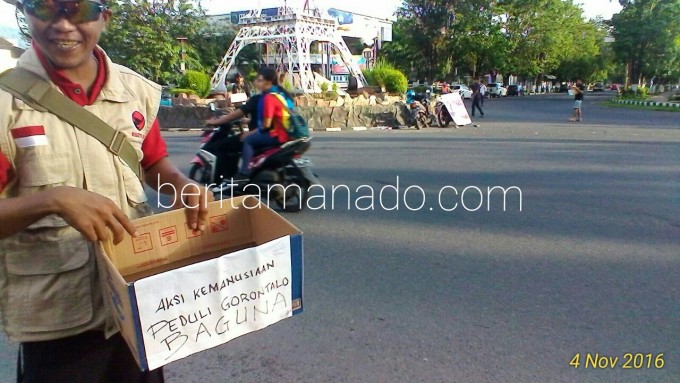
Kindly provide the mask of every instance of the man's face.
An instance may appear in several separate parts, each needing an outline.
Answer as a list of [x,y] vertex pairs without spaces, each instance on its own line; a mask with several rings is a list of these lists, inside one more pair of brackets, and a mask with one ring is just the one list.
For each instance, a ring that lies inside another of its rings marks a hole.
[[[105,11],[97,14],[96,20],[78,23],[76,19],[72,21],[62,15],[53,20],[43,20],[35,16],[25,9],[24,11],[31,36],[35,42],[55,66],[65,69],[72,69],[77,68],[87,63],[110,17],[110,11]],[[91,1],[80,0],[74,1],[52,0],[24,0],[25,6],[32,4],[52,6],[58,8],[64,5],[78,5],[82,3],[93,3],[83,5],[87,6],[101,4],[101,0]]]
[[255,85],[257,89],[261,92],[263,92],[271,88],[271,82],[270,82],[266,80],[260,75],[256,78],[255,83]]

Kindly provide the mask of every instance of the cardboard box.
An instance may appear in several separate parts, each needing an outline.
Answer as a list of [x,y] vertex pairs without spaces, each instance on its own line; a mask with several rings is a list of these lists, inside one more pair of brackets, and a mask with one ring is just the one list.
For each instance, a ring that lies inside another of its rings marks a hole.
[[225,343],[237,337],[263,328],[302,312],[303,262],[302,232],[278,214],[261,204],[253,197],[242,197],[213,203],[210,207],[210,223],[204,232],[193,232],[186,224],[185,212],[181,210],[155,215],[134,221],[139,233],[136,238],[127,237],[118,247],[106,242],[100,246],[100,265],[107,303],[125,339],[143,370],[152,370],[193,354]]

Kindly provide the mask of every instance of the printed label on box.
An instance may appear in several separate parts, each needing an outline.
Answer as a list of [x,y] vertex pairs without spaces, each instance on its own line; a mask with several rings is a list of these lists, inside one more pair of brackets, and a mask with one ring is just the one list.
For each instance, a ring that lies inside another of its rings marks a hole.
[[133,249],[136,254],[153,250],[153,244],[150,233],[145,233],[139,235],[133,239]]
[[161,244],[162,246],[166,246],[178,242],[178,237],[177,230],[176,226],[172,226],[160,230],[159,235],[161,239]]
[[218,215],[220,216],[211,217],[210,220],[210,228],[212,233],[216,233],[221,232],[228,230],[228,223],[226,215]]

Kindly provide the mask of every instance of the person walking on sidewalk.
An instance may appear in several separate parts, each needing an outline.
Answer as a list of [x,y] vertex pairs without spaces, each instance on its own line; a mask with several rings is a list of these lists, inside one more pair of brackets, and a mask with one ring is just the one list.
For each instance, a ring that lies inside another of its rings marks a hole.
[[477,109],[480,113],[480,117],[482,118],[484,117],[484,113],[480,105],[482,99],[481,88],[480,84],[476,82],[476,83],[473,84],[472,89],[473,93],[472,98],[472,111],[471,116],[474,117],[475,115],[475,110]]
[[586,91],[586,88],[581,79],[578,79],[575,85],[573,85],[572,89],[574,93],[575,99],[572,118],[570,118],[570,121],[575,122],[582,122],[582,105],[584,100],[584,96]]

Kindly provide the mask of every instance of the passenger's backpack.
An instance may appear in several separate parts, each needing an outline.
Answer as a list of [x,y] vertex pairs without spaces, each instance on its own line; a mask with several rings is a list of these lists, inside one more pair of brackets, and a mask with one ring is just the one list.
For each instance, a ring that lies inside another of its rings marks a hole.
[[273,92],[271,94],[278,98],[284,107],[285,108],[284,112],[283,125],[291,139],[300,139],[309,137],[309,130],[308,125],[304,118],[298,113],[291,100],[289,100],[283,95],[279,93]]

